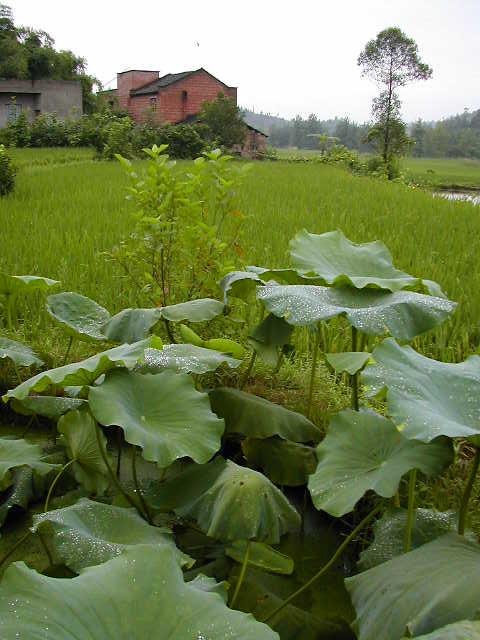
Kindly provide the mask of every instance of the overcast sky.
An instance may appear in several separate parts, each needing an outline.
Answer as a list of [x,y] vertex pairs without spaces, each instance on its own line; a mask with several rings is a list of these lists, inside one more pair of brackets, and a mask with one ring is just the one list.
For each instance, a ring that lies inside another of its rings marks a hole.
[[365,43],[385,27],[398,26],[417,42],[422,59],[434,69],[432,80],[415,83],[401,90],[404,118],[409,121],[417,119],[434,120],[468,109],[480,109],[480,0],[290,0],[286,2],[279,0],[182,0],[175,2],[163,0],[79,0],[0,0],[13,8],[16,23],[43,29],[55,39],[57,48],[68,48],[87,59],[89,72],[106,84],[116,76],[116,72],[132,68],[160,70],[161,74],[203,67],[226,83],[238,87],[238,101],[241,106],[286,117],[316,113],[321,119],[346,115],[358,121],[369,119],[371,98],[377,93],[376,85],[361,76],[356,60]]

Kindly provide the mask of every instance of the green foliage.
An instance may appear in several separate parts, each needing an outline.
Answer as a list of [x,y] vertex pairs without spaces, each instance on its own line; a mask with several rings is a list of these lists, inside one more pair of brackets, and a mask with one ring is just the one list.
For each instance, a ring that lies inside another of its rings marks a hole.
[[0,144],[0,197],[8,194],[13,191],[15,184],[16,169],[3,144]]
[[215,146],[221,146],[231,150],[236,145],[242,145],[244,141],[247,131],[245,124],[242,118],[241,110],[237,107],[235,99],[224,95],[223,93],[219,93],[216,99],[212,101],[204,101],[201,112],[199,116],[200,121],[208,126],[211,143]]

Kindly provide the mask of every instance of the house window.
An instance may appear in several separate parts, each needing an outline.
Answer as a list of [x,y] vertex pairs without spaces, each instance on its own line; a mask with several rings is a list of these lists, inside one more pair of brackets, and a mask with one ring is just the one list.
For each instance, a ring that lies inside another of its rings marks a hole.
[[156,111],[157,109],[157,99],[156,97],[152,97],[151,99],[150,97],[150,107],[152,111]]
[[11,102],[13,103],[7,103],[6,105],[7,117],[7,121],[10,122],[14,122],[19,116],[22,110],[22,105],[16,102]]
[[186,90],[183,90],[182,93],[182,101],[186,102],[185,101],[187,100],[188,94]]

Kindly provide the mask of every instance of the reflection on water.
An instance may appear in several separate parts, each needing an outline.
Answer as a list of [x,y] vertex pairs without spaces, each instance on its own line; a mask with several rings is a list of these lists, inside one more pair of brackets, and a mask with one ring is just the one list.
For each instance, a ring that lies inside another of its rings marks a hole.
[[463,201],[470,202],[475,205],[480,205],[480,192],[470,191],[446,191],[442,191],[434,192],[434,196],[440,197],[446,199],[450,201]]

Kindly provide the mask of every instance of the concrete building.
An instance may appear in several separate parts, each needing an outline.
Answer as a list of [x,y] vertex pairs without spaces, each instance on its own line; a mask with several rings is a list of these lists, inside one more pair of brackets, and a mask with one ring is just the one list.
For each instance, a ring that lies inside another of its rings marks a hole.
[[20,113],[26,112],[31,121],[42,113],[54,113],[60,118],[79,116],[82,114],[82,89],[79,81],[39,80],[33,81],[12,79],[4,80],[0,79],[0,128],[6,126],[8,122],[17,118]]
[[[154,121],[160,124],[165,123],[176,124],[194,121],[201,110],[203,102],[215,100],[220,92],[237,101],[237,88],[229,86],[202,68],[194,70],[160,76],[159,71],[143,70],[130,70],[117,74],[117,88],[104,93],[104,99],[110,102],[111,106],[127,111],[136,122]],[[260,154],[266,147],[267,135],[247,125],[247,136],[241,154],[251,156]]]

